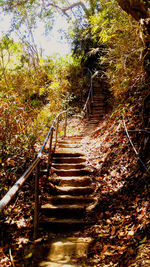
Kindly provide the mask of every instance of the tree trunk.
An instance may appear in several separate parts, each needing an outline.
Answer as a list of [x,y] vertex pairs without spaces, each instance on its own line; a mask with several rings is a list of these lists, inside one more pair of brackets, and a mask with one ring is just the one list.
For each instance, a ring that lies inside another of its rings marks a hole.
[[150,77],[150,5],[149,0],[117,0],[121,8],[129,14],[135,19],[140,22],[142,29],[142,33],[143,31],[142,37],[144,45],[143,58],[144,69],[146,73],[146,78],[149,79]]

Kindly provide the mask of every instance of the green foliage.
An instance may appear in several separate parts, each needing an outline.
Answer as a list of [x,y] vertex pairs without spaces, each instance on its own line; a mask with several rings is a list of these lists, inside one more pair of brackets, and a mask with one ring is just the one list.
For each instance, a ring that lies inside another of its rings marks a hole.
[[136,84],[140,81],[143,74],[142,61],[142,51],[143,47],[142,42],[140,38],[140,28],[137,22],[135,21],[123,11],[118,5],[115,0],[106,1],[104,0],[101,3],[101,11],[95,16],[91,16],[90,20],[92,27],[92,34],[94,38],[99,38],[99,42],[105,44],[107,53],[101,57],[101,62],[107,65],[107,70],[105,73],[109,80],[111,88],[110,88],[114,95],[119,101],[125,97],[128,92],[134,84]]
[[21,45],[4,36],[1,41],[0,52],[1,66],[0,70],[1,74],[0,85],[0,118],[1,122],[0,131],[0,163],[6,162],[8,158],[15,154],[22,155],[27,153],[29,157],[34,150],[34,145],[37,139],[42,141],[45,137],[53,119],[62,109],[66,109],[67,105],[71,103],[73,99],[71,96],[72,94],[72,84],[77,77],[77,74],[80,63],[80,59],[71,57],[61,58],[54,58],[50,57],[46,60],[40,58],[39,66],[35,68],[27,59],[26,53]]

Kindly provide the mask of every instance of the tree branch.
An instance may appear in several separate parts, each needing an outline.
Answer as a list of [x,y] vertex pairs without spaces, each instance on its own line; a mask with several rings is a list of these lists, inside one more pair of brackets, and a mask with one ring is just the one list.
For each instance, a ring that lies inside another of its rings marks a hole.
[[70,16],[65,12],[67,11],[71,9],[72,9],[77,6],[81,6],[85,13],[86,14],[88,14],[87,8],[86,7],[82,1],[76,2],[78,3],[73,3],[73,4],[65,8],[63,8],[51,2],[45,5],[45,1],[43,0],[42,1],[45,7],[47,7],[51,6],[56,8],[62,11],[62,13],[66,15],[68,17]]

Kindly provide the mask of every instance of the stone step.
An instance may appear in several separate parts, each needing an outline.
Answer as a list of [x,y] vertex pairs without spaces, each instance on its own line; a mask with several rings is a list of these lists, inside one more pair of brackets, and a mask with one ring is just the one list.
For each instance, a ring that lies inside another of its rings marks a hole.
[[82,170],[78,169],[80,170],[76,169],[70,169],[72,170],[59,169],[61,170],[52,167],[51,169],[53,173],[57,174],[59,176],[68,176],[66,177],[71,176],[79,176],[90,175],[91,173],[89,169],[80,169]]
[[72,163],[69,164],[65,163],[52,163],[52,167],[56,169],[61,169],[65,170],[74,169],[81,169],[86,167],[86,165],[81,163],[80,164]]
[[104,113],[105,112],[100,111],[102,112],[98,112],[92,115],[93,114],[90,114],[89,119],[92,119],[99,120],[103,117]]
[[104,101],[105,97],[104,99],[104,96],[100,96],[98,95],[94,97],[93,98],[93,102],[98,101]]
[[94,107],[96,108],[92,107],[92,111],[91,114],[94,114],[105,110],[105,108],[101,106],[96,106]]
[[81,139],[79,140],[73,140],[70,138],[71,139],[66,139],[66,136],[64,140],[60,140],[59,139],[58,144],[79,144]]
[[59,148],[79,148],[80,147],[79,143],[74,144],[72,143],[59,143],[57,144]]
[[98,121],[94,121],[90,120],[86,123],[88,124],[86,125],[93,124],[95,125],[99,123],[99,119]]
[[39,228],[43,227],[42,228],[52,231],[61,232],[67,232],[68,234],[68,230],[70,230],[80,228],[84,226],[86,224],[90,224],[89,220],[87,223],[86,219],[80,218],[62,218],[48,217],[44,215],[43,215],[40,217]]
[[52,163],[81,163],[86,162],[86,159],[82,157],[53,157],[52,161],[54,162]]
[[88,256],[89,248],[92,242],[92,238],[88,237],[85,238],[81,236],[82,237],[60,237],[55,240],[51,240],[51,243],[49,251],[47,254],[47,258],[46,259],[47,261],[42,262],[42,266],[38,264],[39,267],[75,267],[84,266],[89,267],[89,265],[86,259]]
[[96,99],[104,99],[105,97],[102,93],[98,92],[95,92],[94,96],[93,97],[94,101]]
[[98,101],[94,101],[92,104],[93,108],[94,107],[97,105],[104,106],[104,101],[100,100],[96,100]]
[[96,110],[90,113],[89,116],[93,116],[92,117],[103,114],[104,113],[104,109],[99,109],[101,110]]
[[100,83],[93,82],[93,88],[95,89],[96,88],[100,88],[98,89],[102,90],[102,84]]
[[94,203],[96,199],[93,196],[89,195],[91,196],[79,195],[74,196],[68,195],[57,195],[55,196],[46,197],[46,199],[43,195],[43,198],[44,200],[54,205],[63,204],[61,205],[68,204],[72,204],[76,205],[79,204],[83,204],[84,206],[88,206],[93,203]]
[[93,105],[92,110],[92,114],[94,114],[100,111],[104,111],[105,109],[105,107],[101,106],[96,106],[94,107]]
[[[68,235],[68,231],[79,229],[81,230],[81,227],[83,227],[87,225],[90,225],[95,222],[94,219],[88,218],[88,221],[85,216],[85,218],[55,218],[54,216],[48,217],[44,215],[41,215],[40,218],[39,224],[39,228],[44,228],[44,230],[51,231],[56,231],[56,233],[62,232],[65,233],[65,231]],[[67,265],[66,267],[68,267]]]
[[71,177],[55,177],[50,178],[50,181],[57,185],[62,186],[88,186],[90,185],[92,181],[90,177],[82,176],[81,177],[79,176],[75,177],[75,176]]
[[94,101],[92,104],[93,107],[100,106],[104,107],[102,106],[104,106],[104,102],[102,101]]
[[96,113],[92,113],[88,116],[94,119],[95,117],[95,120],[101,117],[104,113],[101,109],[100,111],[94,112]]
[[65,142],[66,140],[70,140],[70,139],[74,141],[79,141],[83,139],[83,135],[81,134],[77,136],[68,136],[64,137]]
[[98,91],[102,92],[102,87],[101,83],[94,83],[93,86],[94,91],[96,90],[100,90]]
[[95,100],[99,101],[104,99],[104,96],[99,94],[95,95],[94,94],[93,101],[97,101]]
[[92,114],[94,114],[98,112],[106,110],[103,108],[105,107],[100,106],[96,106],[94,107],[96,108],[92,107]]
[[91,109],[93,113],[97,112],[98,111],[104,110],[105,107],[102,105],[95,105],[94,107],[93,105]]
[[99,121],[100,120],[94,119],[93,120],[93,116],[88,122],[94,123],[98,123]]
[[100,124],[89,124],[88,127],[92,129],[93,129],[99,125]]
[[93,119],[98,121],[102,118],[102,114],[98,113],[97,114],[91,115],[90,114],[89,119]]
[[97,102],[93,102],[92,107],[95,107],[93,108],[98,107],[104,107],[104,105],[105,107],[104,102],[98,101]]
[[80,147],[78,148],[67,148],[69,147],[65,148],[59,148],[59,146],[57,147],[56,145],[55,154],[61,153],[62,155],[63,153],[66,154],[70,155],[68,154],[72,155],[70,154],[74,155],[73,154],[76,156],[83,156],[84,154],[83,155],[82,151]]
[[94,111],[89,115],[93,115],[93,116],[97,115],[104,114],[104,109],[98,109]]
[[50,216],[54,216],[58,218],[62,218],[62,216],[66,218],[80,218],[84,216],[85,210],[85,206],[83,205],[76,204],[78,205],[63,204],[55,205],[48,203],[41,206],[40,211],[41,213],[48,217]]
[[93,97],[96,96],[104,96],[103,92],[102,91],[100,88],[94,88],[93,93]]
[[76,158],[80,157],[85,156],[85,154],[77,152],[73,152],[75,153],[69,151],[69,152],[63,150],[58,152],[53,153],[53,157],[56,158],[64,158],[62,157],[67,158],[69,157],[70,158],[75,158],[76,156]]
[[57,187],[59,190],[59,194],[76,195],[87,195],[93,192],[93,190],[94,190],[92,186],[87,186],[81,187],[83,186],[78,187],[70,186],[57,186]]
[[100,101],[96,101],[92,103],[92,107],[104,107],[104,105],[105,107],[104,102]]

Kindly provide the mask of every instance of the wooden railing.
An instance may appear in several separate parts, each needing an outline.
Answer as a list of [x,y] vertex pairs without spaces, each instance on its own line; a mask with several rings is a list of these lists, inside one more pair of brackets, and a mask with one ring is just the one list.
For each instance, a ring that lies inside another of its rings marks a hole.
[[67,124],[67,117],[69,109],[60,113],[59,113],[53,122],[45,139],[43,145],[36,158],[26,171],[24,173],[12,187],[2,199],[0,202],[0,214],[7,207],[10,202],[15,196],[18,191],[22,186],[29,176],[34,170],[36,170],[35,181],[35,199],[34,220],[34,237],[35,239],[37,235],[38,223],[38,219],[39,209],[38,211],[39,203],[39,184],[40,168],[40,164],[44,150],[47,144],[49,145],[48,148],[48,152],[47,171],[47,175],[49,175],[51,165],[52,157],[52,153],[55,149],[57,145],[59,124],[64,118],[64,136],[66,136]]

